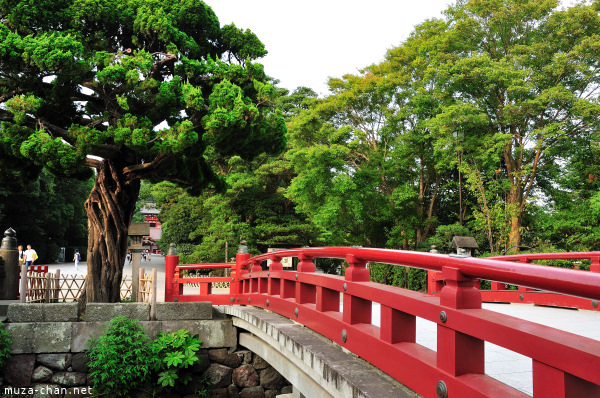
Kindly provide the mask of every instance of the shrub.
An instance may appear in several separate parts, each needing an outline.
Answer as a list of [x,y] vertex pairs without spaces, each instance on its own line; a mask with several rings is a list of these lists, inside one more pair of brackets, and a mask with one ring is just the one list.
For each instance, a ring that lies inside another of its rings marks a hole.
[[[123,316],[117,316],[109,323],[106,331],[97,339],[91,339],[88,343],[89,347],[87,351],[88,358],[89,376],[93,386],[95,395],[102,395],[112,397],[130,397],[146,383],[150,382],[147,393],[159,397],[181,385],[186,385],[192,380],[191,367],[200,361],[197,354],[202,342],[197,335],[191,336],[187,330],[183,329],[173,333],[160,333],[152,343],[138,320],[129,320]],[[209,389],[202,387],[196,393],[201,396],[207,396]],[[207,382],[203,379],[199,385],[208,386]]]
[[[157,381],[158,385],[156,389],[159,392],[173,388],[180,384],[186,385],[192,380],[191,367],[196,363],[200,361],[196,354],[200,347],[202,342],[197,335],[190,335],[188,331],[181,328],[178,332],[166,334],[161,331],[152,345],[153,354],[156,359],[155,364],[155,370],[158,374]],[[208,392],[206,388],[202,391],[197,391],[202,395]]]
[[4,326],[0,321],[0,368],[2,368],[7,360],[10,358],[11,354],[10,350],[11,342],[9,332],[5,330]]
[[112,397],[130,397],[135,390],[148,380],[156,361],[152,351],[150,341],[139,322],[135,320],[130,320],[123,316],[116,316],[109,324],[104,334],[97,339],[92,339],[88,342],[89,346],[87,351],[89,371],[89,377],[96,393]]

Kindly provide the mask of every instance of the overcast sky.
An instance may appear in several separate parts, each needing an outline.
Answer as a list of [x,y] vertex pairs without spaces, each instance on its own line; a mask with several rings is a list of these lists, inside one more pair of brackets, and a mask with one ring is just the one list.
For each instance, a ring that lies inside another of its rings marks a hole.
[[267,74],[281,81],[279,86],[292,90],[299,86],[308,86],[323,96],[328,93],[327,84],[328,77],[340,77],[348,73],[357,73],[359,69],[383,60],[386,50],[396,46],[407,39],[415,26],[428,19],[440,17],[452,0],[419,0],[415,1],[397,0],[318,0],[291,1],[287,0],[203,0],[214,10],[222,26],[233,22],[238,28],[249,29],[255,33],[264,44],[269,54],[261,60]]

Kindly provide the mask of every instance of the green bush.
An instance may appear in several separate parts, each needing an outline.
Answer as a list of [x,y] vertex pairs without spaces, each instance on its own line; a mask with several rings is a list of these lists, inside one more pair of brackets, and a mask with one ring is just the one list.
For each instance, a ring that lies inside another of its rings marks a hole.
[[[192,380],[191,367],[196,363],[200,361],[196,354],[202,343],[197,334],[192,337],[186,329],[180,329],[179,331],[167,334],[161,332],[152,344],[152,349],[155,359],[155,370],[158,374],[155,392],[162,393],[174,388],[179,384],[186,385]],[[209,390],[206,388],[195,392],[201,396],[207,396]]]
[[[197,354],[202,342],[197,335],[193,336],[185,329],[166,334],[161,332],[152,343],[138,320],[129,320],[123,316],[117,316],[109,323],[106,331],[97,339],[91,339],[88,343],[87,354],[90,380],[94,389],[94,394],[112,397],[130,397],[145,384],[149,387],[147,392],[153,396],[160,396],[175,389],[179,385],[185,385],[192,379],[191,366],[200,361]],[[195,392],[201,396],[208,396],[207,382],[203,380],[204,387]]]
[[371,281],[384,284],[408,289],[416,291],[426,291],[427,287],[427,270],[373,262],[369,266]]
[[123,316],[117,316],[109,323],[108,328],[98,339],[91,339],[88,343],[89,347],[87,351],[89,371],[89,376],[96,394],[106,395],[112,397],[130,397],[143,384],[148,380],[155,366],[156,358],[151,348],[151,342],[138,321],[128,319]]
[[10,358],[11,354],[11,341],[10,337],[9,332],[5,330],[4,326],[0,321],[0,368],[2,368],[7,360]]

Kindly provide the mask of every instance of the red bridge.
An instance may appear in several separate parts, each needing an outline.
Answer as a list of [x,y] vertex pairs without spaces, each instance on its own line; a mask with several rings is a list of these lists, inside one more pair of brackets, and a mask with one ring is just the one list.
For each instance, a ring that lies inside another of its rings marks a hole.
[[[485,374],[485,341],[532,358],[533,397],[600,397],[600,341],[573,334],[482,308],[482,301],[530,303],[573,307],[597,311],[600,297],[600,252],[537,254],[483,258],[367,248],[325,247],[283,250],[252,257],[248,254],[237,254],[236,263],[193,265],[178,265],[178,255],[167,255],[165,301],[210,301],[215,305],[248,305],[264,308],[304,325],[372,364],[421,396],[428,397],[523,397],[529,396]],[[429,270],[429,294],[421,293],[370,282],[369,261]],[[437,324],[437,351],[416,343],[418,317]],[[315,258],[343,258],[348,264],[343,277],[315,272]],[[590,272],[532,264],[531,261],[548,259],[591,260]],[[231,268],[231,276],[219,278],[183,278],[182,270],[209,270],[218,268]],[[287,257],[298,257],[297,271],[284,271],[281,261]],[[214,295],[211,285],[218,282],[230,282],[229,292]],[[200,294],[184,295],[184,284],[200,284]],[[492,289],[486,292],[479,289],[480,279],[492,281]],[[380,308],[378,326],[372,323],[373,308]],[[518,285],[518,290],[505,290],[505,284]],[[268,259],[270,263],[269,269],[261,267]]]

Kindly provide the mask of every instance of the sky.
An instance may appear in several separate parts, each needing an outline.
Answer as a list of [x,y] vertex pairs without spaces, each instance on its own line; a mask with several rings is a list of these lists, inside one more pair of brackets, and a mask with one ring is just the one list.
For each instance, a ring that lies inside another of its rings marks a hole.
[[268,55],[258,61],[265,66],[267,75],[280,80],[279,86],[292,90],[300,86],[310,87],[323,97],[328,94],[327,81],[329,77],[341,77],[345,74],[357,74],[361,68],[383,61],[386,51],[399,45],[408,38],[414,27],[428,19],[442,17],[442,11],[455,1],[449,0],[419,0],[415,1],[401,0],[304,0],[300,1],[286,0],[204,0],[215,12],[222,26],[233,22],[238,28],[252,30],[265,45]]

